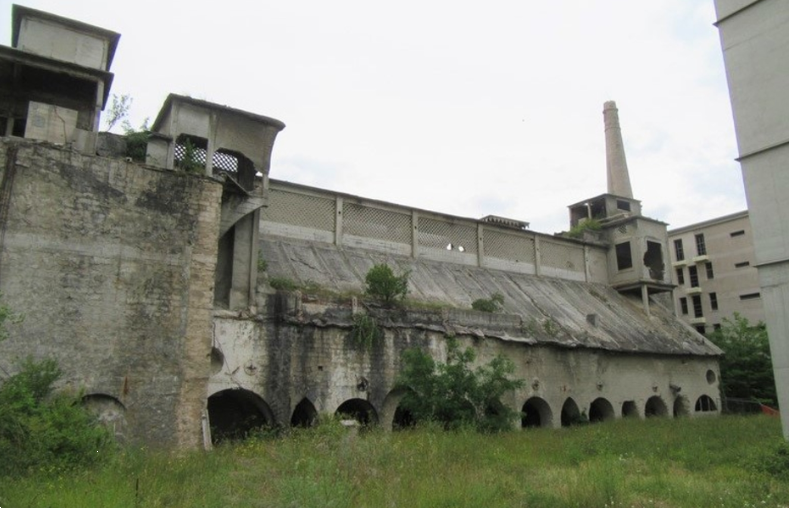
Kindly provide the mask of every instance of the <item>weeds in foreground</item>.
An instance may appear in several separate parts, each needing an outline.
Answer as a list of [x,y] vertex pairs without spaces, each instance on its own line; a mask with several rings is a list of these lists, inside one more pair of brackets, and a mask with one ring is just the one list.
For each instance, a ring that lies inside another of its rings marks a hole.
[[456,507],[694,507],[789,507],[789,487],[779,421],[762,417],[722,417],[718,418],[626,420],[562,429],[533,429],[491,435],[474,432],[465,427],[448,433],[430,424],[392,434],[375,430],[357,435],[349,433],[333,420],[311,429],[292,429],[274,438],[264,435],[237,443],[219,446],[211,453],[198,452],[174,455],[147,450],[127,451],[105,465],[79,472],[53,474],[43,473],[24,479],[0,479],[0,506],[63,507],[103,506],[242,507],[355,507],[359,506]]

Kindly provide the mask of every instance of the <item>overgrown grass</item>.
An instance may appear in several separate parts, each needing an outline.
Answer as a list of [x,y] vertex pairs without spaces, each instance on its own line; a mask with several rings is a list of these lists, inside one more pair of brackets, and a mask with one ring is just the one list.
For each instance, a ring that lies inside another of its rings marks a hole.
[[0,479],[0,506],[49,507],[235,507],[590,507],[789,507],[789,467],[778,421],[764,417],[723,417],[719,418],[627,420],[555,430],[542,429],[486,435],[467,430],[446,433],[433,426],[395,433],[369,432],[354,437],[333,423],[315,429],[295,430],[277,438],[261,438],[219,447],[212,453],[196,452],[174,456],[152,451],[129,451],[99,469],[56,475],[42,473],[25,479]]

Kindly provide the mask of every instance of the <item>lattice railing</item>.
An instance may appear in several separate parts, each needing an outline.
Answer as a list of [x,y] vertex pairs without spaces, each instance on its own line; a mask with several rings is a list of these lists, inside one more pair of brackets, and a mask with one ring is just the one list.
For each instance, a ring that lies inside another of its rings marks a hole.
[[506,260],[529,263],[534,263],[535,259],[534,239],[528,236],[504,233],[491,228],[484,228],[484,256]]
[[292,225],[333,232],[335,228],[335,199],[327,198],[272,188],[270,191],[268,207],[262,209],[261,220]]
[[343,207],[343,228],[344,234],[348,234],[404,244],[411,244],[412,239],[411,228],[411,215],[352,203],[345,203]]
[[583,273],[585,270],[583,246],[574,244],[567,244],[546,240],[540,241],[540,259],[541,265],[570,271]]
[[436,249],[450,251],[456,251],[475,254],[478,251],[477,246],[477,226],[455,222],[444,221],[426,217],[419,217],[418,226],[418,245],[420,249]]

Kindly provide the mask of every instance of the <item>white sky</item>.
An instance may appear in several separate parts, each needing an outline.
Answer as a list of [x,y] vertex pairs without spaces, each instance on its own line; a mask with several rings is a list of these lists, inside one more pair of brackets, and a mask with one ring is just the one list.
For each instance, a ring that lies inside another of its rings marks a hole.
[[[606,192],[602,107],[605,100],[617,101],[635,198],[643,201],[643,214],[679,226],[746,209],[730,106],[712,0],[554,0],[534,3],[521,0],[401,0],[395,3],[372,0],[226,0],[222,2],[75,0],[18,0],[22,4],[122,33],[112,69],[116,76],[112,92],[133,95],[132,123],[138,127],[146,116],[154,119],[168,92],[175,92],[276,118],[288,124],[274,146],[270,177],[467,217],[494,214],[530,222],[534,231],[550,233],[568,229],[568,205]],[[11,0],[0,0],[0,12],[8,20],[0,26],[0,44],[10,45]]]

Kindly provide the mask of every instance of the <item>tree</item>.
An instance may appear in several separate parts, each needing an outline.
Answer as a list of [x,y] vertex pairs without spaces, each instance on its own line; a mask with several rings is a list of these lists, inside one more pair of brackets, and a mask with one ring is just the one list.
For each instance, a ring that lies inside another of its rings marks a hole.
[[111,131],[115,125],[119,122],[126,127],[129,124],[127,119],[133,99],[129,94],[121,94],[123,95],[112,94],[111,100],[105,120],[107,131]]
[[400,276],[396,276],[392,270],[386,263],[375,265],[367,272],[365,280],[366,284],[365,293],[379,300],[386,306],[391,306],[397,301],[404,299],[408,291],[408,278],[411,272],[407,271]]
[[403,354],[403,368],[396,383],[407,391],[401,402],[402,407],[411,413],[416,421],[435,421],[443,424],[445,428],[456,428],[462,425],[471,425],[482,431],[498,431],[510,429],[514,420],[518,417],[518,413],[503,405],[499,400],[505,393],[523,386],[523,381],[510,378],[514,371],[514,364],[506,357],[499,355],[487,364],[472,370],[470,366],[477,357],[472,347],[462,349],[455,338],[448,338],[447,363],[437,362],[427,353],[418,349],[408,349]]
[[747,319],[735,313],[732,320],[724,318],[721,328],[710,335],[709,339],[724,351],[724,356],[720,359],[721,379],[723,391],[726,397],[755,399],[762,403],[775,407],[777,403],[776,391],[767,332],[763,322],[752,326]]

